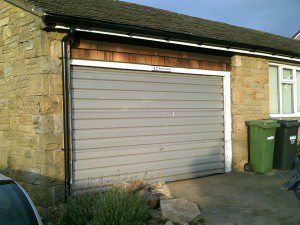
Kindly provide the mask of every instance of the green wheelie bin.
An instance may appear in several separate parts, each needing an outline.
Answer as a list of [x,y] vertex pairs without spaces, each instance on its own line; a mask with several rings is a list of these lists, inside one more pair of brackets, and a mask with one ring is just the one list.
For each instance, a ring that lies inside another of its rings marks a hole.
[[[246,171],[251,170],[258,173],[267,173],[272,170],[275,139],[275,134],[276,128],[280,126],[276,121],[272,120],[256,120],[254,121],[249,121],[245,124],[248,126],[249,133],[250,155],[250,162],[244,166]],[[252,169],[246,169],[246,167],[250,167]]]
[[280,126],[276,131],[276,136],[274,154],[273,168],[276,169],[282,170],[286,170],[293,169],[295,161],[295,158],[297,154],[297,145],[298,129],[300,125],[300,123],[296,120],[279,120],[277,121]]

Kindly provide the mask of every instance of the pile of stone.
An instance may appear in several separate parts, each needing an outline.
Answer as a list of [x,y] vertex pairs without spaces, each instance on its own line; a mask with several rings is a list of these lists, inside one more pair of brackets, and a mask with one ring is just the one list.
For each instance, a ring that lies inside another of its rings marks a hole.
[[199,207],[196,203],[190,202],[184,199],[178,199],[173,197],[169,188],[164,182],[160,182],[153,184],[148,185],[142,180],[137,180],[130,183],[124,183],[126,182],[119,183],[116,187],[128,190],[136,193],[141,196],[145,198],[148,205],[151,209],[151,219],[149,224],[154,225],[203,225],[203,218],[200,211]]

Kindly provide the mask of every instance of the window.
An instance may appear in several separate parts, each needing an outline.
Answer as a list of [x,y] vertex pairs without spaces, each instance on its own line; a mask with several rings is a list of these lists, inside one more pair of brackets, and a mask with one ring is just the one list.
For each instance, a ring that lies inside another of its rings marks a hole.
[[300,116],[300,68],[288,66],[271,64],[269,68],[269,83],[270,91],[269,95],[270,109],[271,116],[279,116],[277,117],[284,116]]
[[280,112],[279,109],[279,89],[278,80],[279,74],[278,67],[272,66],[271,66],[269,70],[269,83],[270,93],[269,97],[270,103],[270,112],[273,114],[277,114]]

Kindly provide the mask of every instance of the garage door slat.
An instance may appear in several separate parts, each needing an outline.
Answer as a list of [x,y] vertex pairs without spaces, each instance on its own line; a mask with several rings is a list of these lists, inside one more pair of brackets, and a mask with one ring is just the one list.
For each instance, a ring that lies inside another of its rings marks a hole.
[[205,108],[210,109],[219,109],[223,107],[223,101],[166,101],[136,100],[73,100],[73,106],[76,110],[77,108],[84,109],[115,109],[143,109],[149,108],[160,109],[171,109],[169,108],[178,109],[201,109]]
[[183,92],[190,93],[188,92],[197,93],[215,93],[222,94],[222,86],[195,85],[181,86],[170,84],[163,84],[159,83],[150,85],[145,83],[140,83],[116,81],[96,81],[74,80],[72,84],[73,89],[86,90],[122,90],[141,91],[145,91],[154,92],[158,91],[163,92]]
[[224,157],[223,153],[218,155],[213,155],[205,156],[194,158],[184,158],[178,159],[168,160],[168,162],[162,161],[144,162],[140,165],[134,164],[122,165],[102,167],[103,168],[87,169],[79,170],[75,179],[77,180],[84,179],[87,177],[104,177],[121,175],[128,174],[133,174],[136,172],[137,168],[141,168],[141,172],[160,170],[175,168],[179,165],[182,167],[208,163],[220,162],[224,162]]
[[143,128],[122,128],[102,129],[100,133],[99,130],[95,129],[83,130],[73,130],[73,137],[77,140],[105,138],[124,137],[129,137],[136,136],[134,137],[143,136],[155,135],[176,134],[193,133],[206,132],[216,132],[223,129],[223,124],[210,124],[208,125],[198,125],[176,126],[153,127]]
[[214,147],[224,147],[224,143],[223,139],[217,139],[213,140],[199,142],[199,141],[180,142],[153,144],[141,146],[131,146],[130,148],[126,147],[121,147],[109,148],[109,150],[101,148],[99,149],[91,149],[77,150],[74,154],[76,160],[87,159],[102,158],[111,157],[131,155],[148,154],[153,153],[177,151],[195,149],[199,148],[200,145],[202,149],[203,148]]
[[76,140],[76,149],[82,149],[101,148],[105,148],[121,146],[126,146],[145,145],[149,144],[168,143],[178,141],[186,142],[189,141],[196,141],[220,139],[225,136],[223,132],[205,132],[203,133],[180,134],[157,135],[137,137],[122,137],[114,138],[94,139]]
[[149,95],[149,92],[137,91],[123,91],[101,90],[74,90],[73,93],[73,99],[76,100],[151,100],[155,101],[160,100],[166,101],[168,100],[183,101],[181,100],[192,101],[200,100],[207,101],[223,101],[223,94],[216,95],[215,93],[207,93],[204,95],[196,95],[192,93],[187,93],[165,92],[154,92]]
[[168,152],[162,152],[147,154],[143,154],[139,155],[139,159],[140,160],[136,161],[136,155],[122,156],[122,155],[115,157],[99,158],[74,161],[74,168],[77,170],[96,168],[111,167],[121,165],[137,164],[137,169],[138,170],[143,169],[138,167],[141,163],[164,161],[167,165],[170,160],[174,159],[187,158],[193,158],[197,159],[197,157],[212,155],[223,154],[223,147],[209,147],[207,148],[201,148],[185,150],[180,151]]
[[195,117],[197,118],[151,118],[147,119],[143,118],[129,119],[106,119],[74,120],[74,129],[97,129],[131,127],[146,127],[169,126],[175,126],[196,125],[223,124],[223,117],[199,117],[201,118]]
[[[223,81],[215,77],[206,77],[206,79],[201,79],[201,77],[196,77],[192,75],[185,75],[177,76],[172,74],[168,74],[145,72],[141,73],[136,71],[124,71],[119,72],[116,70],[101,69],[97,68],[98,69],[90,68],[85,68],[83,69],[75,69],[72,77],[74,81],[75,79],[87,80],[101,80],[101,81],[105,80],[109,81],[130,81],[148,83],[146,82],[155,83],[159,83],[178,84],[182,85],[183,84],[191,84],[193,85],[198,84],[213,85],[217,85],[221,86]],[[101,76],[98,74],[101,73]]]
[[143,110],[128,110],[124,111],[116,110],[87,110],[73,109],[73,120],[84,119],[117,119],[124,118],[122,119],[138,118],[172,118],[177,117],[175,118],[182,117],[216,117],[223,116],[223,109],[207,109],[185,110],[163,109],[149,110],[151,109]]

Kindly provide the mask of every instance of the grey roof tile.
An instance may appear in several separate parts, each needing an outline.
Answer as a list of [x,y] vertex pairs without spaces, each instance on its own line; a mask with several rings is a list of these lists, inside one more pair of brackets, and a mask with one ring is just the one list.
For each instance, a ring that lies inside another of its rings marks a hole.
[[95,21],[100,21],[133,26],[174,33],[215,40],[216,41],[225,42],[248,45],[258,49],[264,49],[265,48],[277,50],[280,52],[287,52],[292,56],[300,57],[300,42],[292,39],[264,32],[213,21],[194,17],[158,9],[120,1],[110,0],[71,0],[67,1],[55,0],[27,0],[25,1],[35,6],[48,14],[52,14],[70,17],[82,18]]

